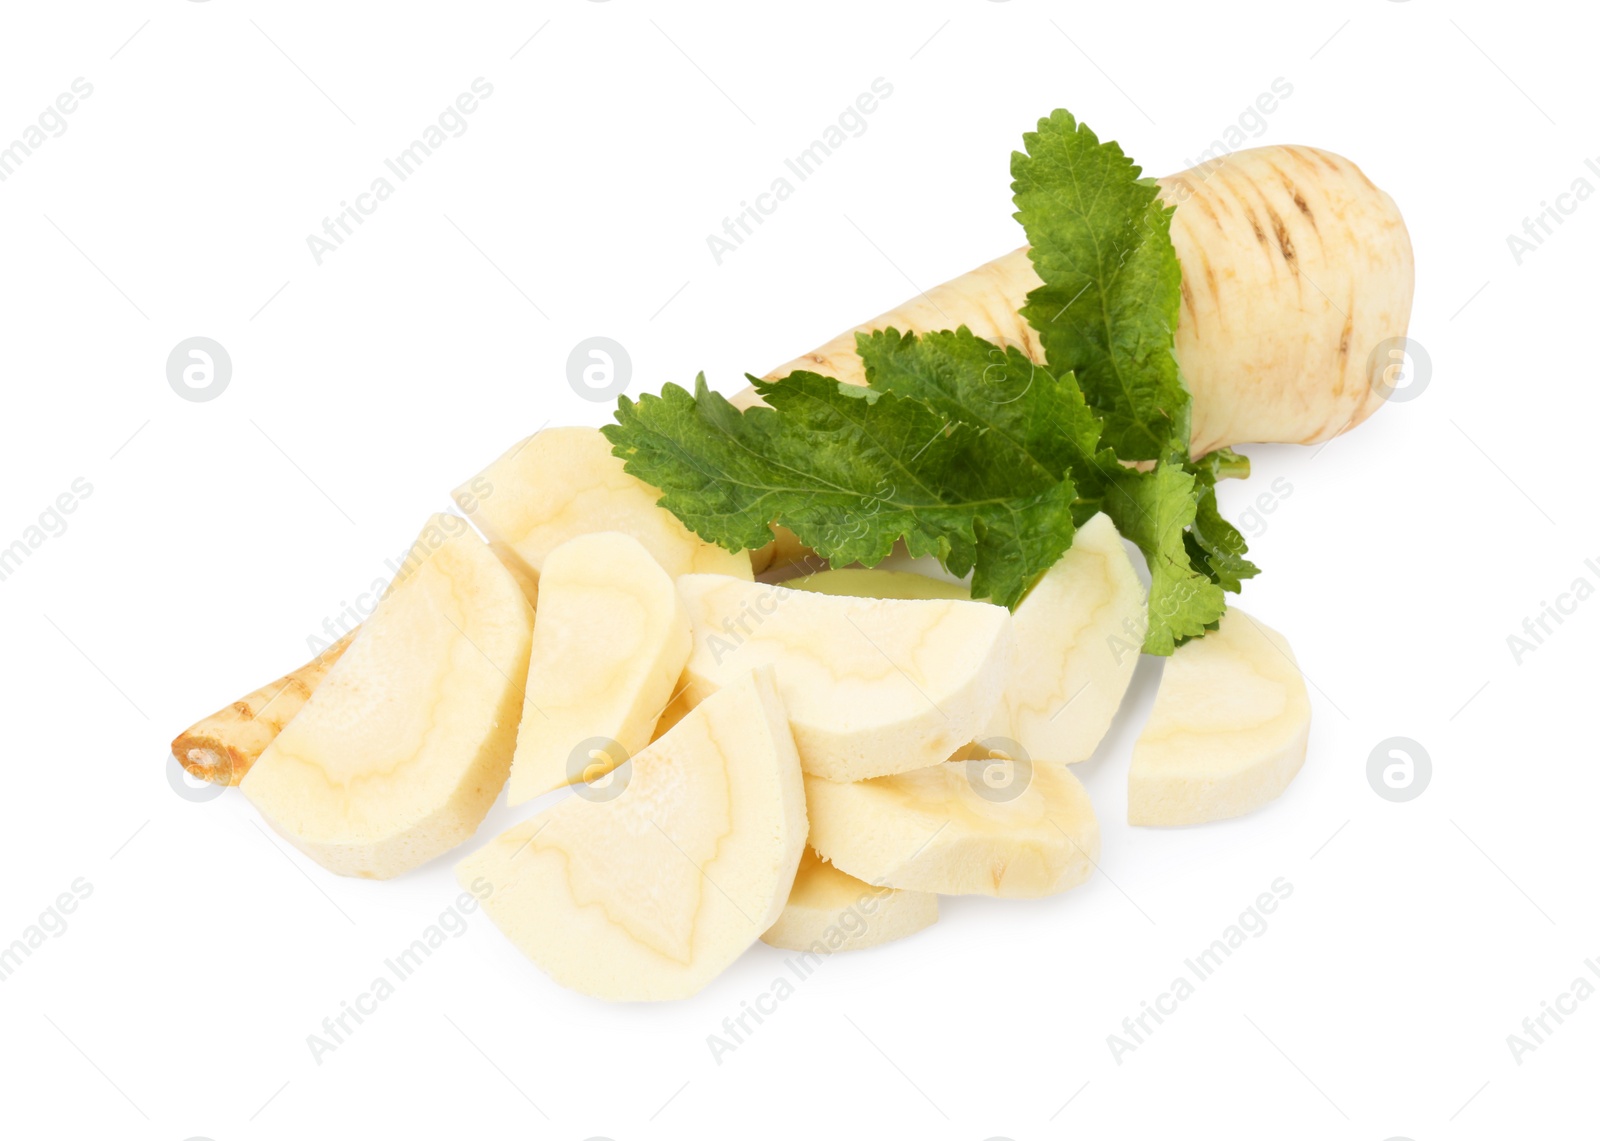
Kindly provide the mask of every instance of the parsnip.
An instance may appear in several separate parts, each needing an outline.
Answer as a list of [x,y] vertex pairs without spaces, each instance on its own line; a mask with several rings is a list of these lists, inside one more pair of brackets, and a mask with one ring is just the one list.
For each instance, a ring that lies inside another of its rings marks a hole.
[[[1368,360],[1380,343],[1407,333],[1413,289],[1413,257],[1406,228],[1394,202],[1347,159],[1304,145],[1249,149],[1160,180],[1162,198],[1176,207],[1170,232],[1183,272],[1183,303],[1174,348],[1193,399],[1190,448],[1195,455],[1245,442],[1319,443],[1360,423],[1386,399],[1380,384],[1390,359]],[[1043,360],[1037,335],[1017,313],[1031,290],[1041,285],[1024,247],[933,289],[767,374],[774,381],[800,368],[864,385],[863,365],[855,353],[855,333],[891,327],[918,333],[966,325],[978,336]],[[752,389],[734,399],[743,408],[757,402]]]
[[736,680],[689,712],[672,730],[634,757],[627,783],[619,795],[602,802],[575,796],[500,835],[457,867],[463,886],[483,878],[492,888],[484,907],[495,923],[523,952],[558,982],[583,993],[620,1002],[686,998],[705,986],[779,918],[793,882],[808,830],[799,763],[769,669]]
[[534,613],[513,577],[467,529],[436,515],[428,527],[447,529],[452,535],[399,575],[351,646],[297,716],[266,749],[241,783],[241,790],[274,829],[312,858],[338,874],[385,879],[426,862],[469,837],[503,787],[511,763],[530,649]]
[[1068,551],[1024,599],[1013,615],[1017,645],[1001,705],[985,736],[1008,738],[1021,745],[1024,755],[1074,763],[1090,758],[1112,723],[1139,659],[1146,628],[1145,592],[1119,534],[1108,517],[1099,513],[1079,528]]
[[[571,539],[548,554],[540,580],[540,602],[532,642],[523,712],[508,788],[508,803],[515,805],[567,784],[599,778],[649,742],[655,725],[672,696],[691,649],[690,621],[672,579],[638,541],[618,532],[599,532]],[[616,747],[589,751],[597,764],[574,764],[575,751],[590,742],[607,742]]]
[[889,600],[836,597],[710,575],[686,575],[677,580],[694,631],[694,646],[684,673],[686,698],[694,704],[757,667],[773,666],[805,771],[840,780],[860,779],[939,763],[976,735],[988,721],[997,703],[1011,648],[1010,614],[1003,608],[980,602],[949,600]]
[[269,744],[298,713],[350,645],[358,630],[352,630],[304,665],[192,725],[172,741],[171,752],[192,776],[214,783],[237,786]]
[[953,760],[931,767],[866,781],[835,782],[807,775],[805,782],[811,821],[811,842],[821,856],[842,870],[870,883],[941,894],[978,894],[1015,898],[1038,897],[1064,891],[1089,878],[1099,854],[1100,831],[1086,792],[1067,766],[1054,762],[1012,763],[1000,760]]
[[519,443],[455,493],[458,505],[489,541],[495,552],[525,580],[536,583],[545,558],[558,546],[577,535],[612,530],[632,536],[673,576],[689,573],[725,574],[748,580],[753,576],[748,552],[730,552],[699,538],[657,503],[661,493],[628,474],[599,430],[583,427],[548,428]]
[[760,938],[771,946],[797,951],[819,953],[864,949],[907,937],[935,923],[938,917],[938,897],[934,893],[903,890],[871,885],[824,862],[808,847],[803,855],[787,902],[777,921]]
[[1168,659],[1150,718],[1135,745],[1129,773],[1128,821],[1135,825],[1185,825],[1225,819],[1248,813],[1280,795],[1302,767],[1307,749],[1311,711],[1304,679],[1285,638],[1232,606],[1216,631],[1182,646]]

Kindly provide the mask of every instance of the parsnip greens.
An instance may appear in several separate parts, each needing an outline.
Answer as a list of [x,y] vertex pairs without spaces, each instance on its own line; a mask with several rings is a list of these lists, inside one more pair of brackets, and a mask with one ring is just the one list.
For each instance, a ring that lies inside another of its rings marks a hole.
[[886,329],[856,338],[868,382],[865,389],[802,370],[773,383],[751,378],[766,407],[739,411],[699,379],[693,393],[669,383],[659,396],[620,399],[615,424],[603,429],[630,474],[664,491],[660,503],[703,539],[735,551],[763,546],[775,521],[834,564],[876,564],[902,539],[913,555],[935,555],[954,575],[973,573],[972,594],[1012,608],[1071,545],[1075,528],[1102,509],[1145,554],[1152,576],[1146,651],[1162,654],[1216,626],[1225,609],[1224,595],[1255,573],[1242,536],[1218,513],[1214,483],[1244,464],[1229,451],[1194,461],[1189,454],[1189,401],[1173,348],[1181,297],[1181,270],[1168,232],[1172,210],[1115,143],[1103,143],[1065,111],[1056,112],[1023,138],[1028,151],[1012,156],[1015,202],[1041,282],[1021,310],[1045,349],[1042,364],[960,329],[916,335]]

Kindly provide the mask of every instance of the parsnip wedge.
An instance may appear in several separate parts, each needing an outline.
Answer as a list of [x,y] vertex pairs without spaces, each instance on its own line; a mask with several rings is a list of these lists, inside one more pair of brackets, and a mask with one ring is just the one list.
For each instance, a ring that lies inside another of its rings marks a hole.
[[1147,624],[1145,592],[1116,528],[1105,514],[1097,514],[1076,531],[1071,548],[1037,583],[1013,614],[1017,646],[1000,709],[985,735],[1008,738],[1021,745],[1026,755],[1072,764],[1090,758],[1111,725],[1138,662]]
[[782,582],[785,587],[829,595],[907,600],[948,599],[971,600],[967,586],[908,571],[845,567],[823,571]]
[[460,508],[485,536],[497,554],[525,579],[536,583],[548,554],[572,537],[599,531],[620,531],[638,540],[671,576],[695,572],[730,575],[747,580],[752,578],[749,552],[733,553],[700,539],[657,503],[662,493],[625,472],[623,461],[611,454],[612,446],[598,430],[584,427],[546,428],[516,445],[453,494]]
[[1128,821],[1135,825],[1186,825],[1221,820],[1245,814],[1279,796],[1302,767],[1308,743],[1311,710],[1305,682],[1286,639],[1231,605],[1216,631],[1181,646],[1166,663],[1149,721],[1135,744],[1129,775]]
[[872,780],[844,783],[808,776],[805,781],[812,828],[810,840],[820,855],[842,870],[866,882],[915,891],[1028,898],[1060,893],[1087,880],[1098,858],[1101,834],[1085,789],[1066,765],[1057,762],[955,761]]
[[938,921],[938,898],[936,894],[872,886],[820,860],[809,846],[803,855],[787,902],[776,923],[761,936],[762,941],[774,947],[817,954],[864,949],[910,936]]
[[694,629],[694,647],[683,676],[689,701],[700,702],[721,686],[762,665],[773,665],[805,772],[838,780],[855,780],[938,764],[976,736],[989,721],[999,697],[1011,647],[1010,612],[986,603],[949,600],[888,600],[830,596],[711,575],[685,575],[677,581]]
[[[597,779],[649,742],[658,719],[672,697],[692,643],[688,617],[672,579],[638,541],[620,532],[598,532],[573,538],[551,552],[544,563],[521,724],[507,792],[512,806],[576,781]],[[587,741],[607,744],[592,751],[608,758],[593,764],[573,759]]]
[[[445,540],[397,577],[351,645],[298,714],[265,750],[239,786],[273,828],[312,858],[338,874],[388,878],[428,861],[471,836],[504,784],[512,758],[533,625],[533,611],[512,576],[458,520]],[[438,528],[446,517],[436,516],[428,526]]]
[[493,888],[484,907],[497,925],[524,953],[558,982],[588,995],[618,1001],[668,1000],[694,995],[771,926],[783,909],[804,847],[808,823],[799,764],[770,669],[735,680],[687,714],[672,730],[635,756],[623,791],[604,801],[577,795],[500,835],[457,866],[458,879],[466,886],[481,877]]

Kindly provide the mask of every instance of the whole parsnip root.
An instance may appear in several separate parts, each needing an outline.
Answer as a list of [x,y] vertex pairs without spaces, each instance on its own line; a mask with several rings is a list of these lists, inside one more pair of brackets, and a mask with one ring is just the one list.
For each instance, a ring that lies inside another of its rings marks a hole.
[[215,783],[237,785],[270,743],[297,714],[331,668],[347,650],[358,631],[352,630],[311,661],[194,724],[172,741],[172,753],[192,776]]
[[[1397,359],[1376,349],[1407,332],[1414,281],[1412,250],[1404,223],[1392,199],[1346,159],[1308,146],[1278,146],[1240,151],[1159,181],[1163,199],[1175,208],[1170,234],[1183,271],[1182,303],[1174,350],[1192,396],[1191,451],[1197,456],[1238,442],[1319,443],[1360,423],[1383,402],[1385,372]],[[855,333],[889,328],[918,333],[967,326],[975,335],[1044,360],[1037,335],[1018,313],[1029,292],[1041,284],[1024,247],[956,278],[770,372],[769,381],[803,369],[864,385],[864,369],[855,347]],[[751,389],[733,399],[740,408],[760,403]]]

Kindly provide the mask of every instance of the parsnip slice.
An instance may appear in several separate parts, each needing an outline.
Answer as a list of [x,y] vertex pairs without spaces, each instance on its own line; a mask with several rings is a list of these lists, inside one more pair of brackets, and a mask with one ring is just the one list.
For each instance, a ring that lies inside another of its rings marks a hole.
[[787,902],[776,923],[761,936],[762,941],[774,947],[819,954],[863,949],[904,938],[933,924],[938,918],[938,896],[932,893],[875,887],[820,860],[809,846],[803,855]]
[[1108,517],[1099,513],[1077,530],[1071,548],[1039,581],[1012,615],[1017,644],[1000,709],[985,736],[1009,738],[1022,746],[1025,755],[1073,764],[1090,758],[1111,725],[1138,662],[1147,624],[1144,590],[1119,534]]
[[1128,820],[1134,825],[1184,825],[1227,819],[1247,813],[1279,796],[1302,767],[1308,743],[1311,709],[1304,680],[1286,639],[1231,605],[1215,631],[1181,646],[1166,663],[1149,721],[1135,744],[1129,775]]
[[665,735],[635,756],[621,794],[603,801],[578,795],[503,833],[457,866],[458,877],[465,886],[482,877],[493,888],[484,907],[503,932],[555,981],[586,994],[619,1002],[684,998],[702,989],[779,917],[791,887],[808,831],[799,763],[770,670],[737,679],[691,711]]
[[967,586],[912,572],[873,568],[843,567],[783,581],[784,587],[836,596],[862,597],[907,600],[949,599],[971,600]]
[[[515,805],[569,783],[599,778],[649,742],[658,719],[672,697],[692,643],[688,617],[671,578],[637,540],[619,532],[599,532],[573,538],[551,552],[544,563],[521,723],[508,790],[509,803]],[[573,761],[580,749],[593,761]]]
[[457,503],[490,542],[496,553],[527,581],[537,582],[547,556],[564,542],[579,535],[602,531],[620,531],[638,540],[671,576],[694,572],[730,575],[747,580],[753,578],[748,552],[732,553],[700,539],[657,503],[662,493],[625,472],[623,461],[612,454],[611,445],[597,429],[583,427],[547,428],[520,442],[453,494]]
[[418,866],[465,840],[480,823],[505,781],[512,758],[534,616],[514,578],[467,529],[438,515],[428,524],[452,535],[398,576],[358,635],[300,712],[264,751],[239,786],[273,828],[316,861],[341,874],[383,879]]
[[849,784],[808,776],[805,781],[812,828],[810,840],[820,855],[845,872],[866,881],[914,891],[1023,898],[1050,895],[1072,888],[1090,876],[1099,855],[1100,831],[1085,789],[1065,764],[1051,762],[989,761],[952,761],[910,772]]
[[1010,614],[1003,608],[979,602],[946,600],[909,601],[838,597],[708,575],[686,575],[677,581],[693,625],[695,644],[684,674],[685,693],[695,703],[756,667],[773,665],[805,772],[840,780],[853,780],[924,767],[943,761],[986,726],[998,701],[1011,647]]

